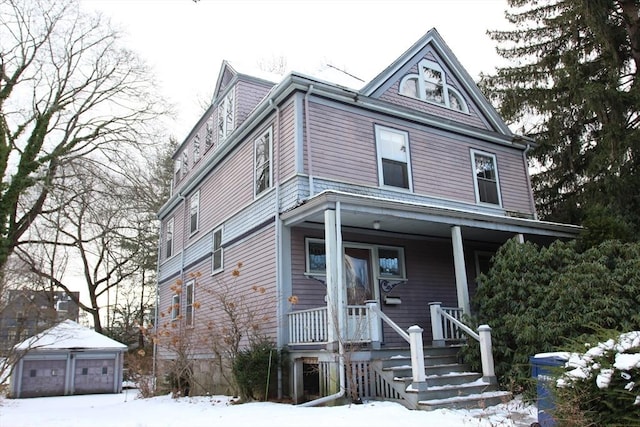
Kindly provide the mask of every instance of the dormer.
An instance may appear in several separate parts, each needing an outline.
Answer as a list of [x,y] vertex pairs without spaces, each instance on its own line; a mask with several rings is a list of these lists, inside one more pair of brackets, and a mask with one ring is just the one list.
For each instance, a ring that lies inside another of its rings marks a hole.
[[202,159],[216,153],[242,124],[253,110],[265,97],[280,78],[262,72],[259,77],[239,72],[229,62],[223,61],[210,106],[184,141],[176,151],[173,157],[174,161],[173,192],[177,190],[200,164]]

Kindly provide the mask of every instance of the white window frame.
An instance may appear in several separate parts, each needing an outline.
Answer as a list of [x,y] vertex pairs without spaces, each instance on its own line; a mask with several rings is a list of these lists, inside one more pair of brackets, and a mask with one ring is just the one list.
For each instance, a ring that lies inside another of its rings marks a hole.
[[186,150],[182,152],[182,167],[184,170],[184,174],[186,174],[188,170],[189,166],[188,159],[188,154]]
[[[212,233],[212,275],[220,272],[224,270],[224,248],[222,247],[223,233],[223,227],[219,227],[214,229]],[[216,268],[215,262],[216,256],[216,252],[219,252],[220,266]],[[216,239],[216,234],[220,233],[219,234],[218,242]]]
[[171,320],[174,321],[178,320],[180,315],[180,308],[181,303],[180,294],[176,293],[172,295],[171,299],[172,303],[171,308]]
[[[408,132],[380,125],[375,125],[375,134],[376,142],[377,160],[379,184],[380,187],[391,188],[398,190],[413,192],[411,161],[409,140],[409,136]],[[383,156],[382,146],[383,144],[381,134],[384,130],[384,132],[394,133],[403,137],[406,159],[406,167],[408,187],[402,187],[384,184],[383,158],[387,160],[395,161],[394,159],[390,159]]]
[[[502,207],[501,189],[500,184],[497,159],[495,154],[490,153],[474,149],[470,149],[471,157],[471,170],[473,177],[474,188],[476,201],[476,204],[485,206],[496,207]],[[476,155],[491,158],[493,163],[495,175],[495,180],[498,202],[497,204],[489,202],[481,201],[479,189],[478,178],[476,172]]]
[[180,159],[178,159],[174,161],[174,183],[180,182],[179,181],[181,177],[181,172],[182,160]]
[[[365,244],[350,242],[343,242],[343,255],[344,253],[344,248],[359,248],[371,250],[372,254],[372,261],[374,272],[374,280],[386,279],[399,280],[406,280],[406,261],[404,247],[385,245]],[[401,274],[397,275],[385,274],[381,274],[379,270],[380,266],[379,257],[379,249],[398,250],[399,264],[399,269],[401,270]],[[326,271],[310,270],[309,243],[320,243],[324,246],[325,240],[318,238],[305,238],[305,275],[313,277],[322,277],[326,276]]]
[[[415,98],[413,96],[403,93],[402,90],[406,81],[412,79],[417,79],[417,89],[418,95],[416,99],[436,105],[443,106],[458,112],[469,114],[469,107],[467,102],[460,92],[449,84],[447,82],[447,74],[443,68],[436,62],[428,59],[422,59],[418,65],[418,74],[409,74],[403,77],[398,87],[399,95]],[[427,68],[441,73],[442,79],[443,102],[439,102],[432,100],[426,98],[426,82],[422,72],[423,68]],[[450,91],[460,99],[462,109],[453,108],[450,104]]]
[[218,123],[218,138],[219,142],[224,141],[230,133],[234,130],[235,124],[235,109],[234,88],[231,88],[218,105],[217,117]]
[[185,283],[185,288],[184,292],[185,298],[185,326],[195,326],[195,312],[194,308],[195,296],[195,279],[191,279]]
[[194,164],[198,162],[199,161],[201,157],[200,142],[200,138],[199,134],[194,135],[193,144],[193,152]]
[[174,249],[174,244],[175,238],[174,240],[175,222],[173,217],[168,219],[166,223],[165,232],[165,243],[164,247],[165,253],[165,260],[173,256],[175,252]]
[[[194,193],[190,198],[189,223],[190,235],[196,234],[199,229],[199,223],[200,217],[199,213],[200,207],[200,189]],[[195,229],[194,226],[194,218],[195,220]]]
[[[272,128],[270,127],[258,137],[254,141],[254,193],[254,197],[256,198],[267,192],[273,185],[273,135]],[[259,164],[258,153],[258,146],[264,143],[265,138],[268,138],[268,161]],[[258,188],[258,177],[260,176],[259,171],[265,169],[265,164],[268,169],[267,178],[267,183],[266,187],[260,190]]]

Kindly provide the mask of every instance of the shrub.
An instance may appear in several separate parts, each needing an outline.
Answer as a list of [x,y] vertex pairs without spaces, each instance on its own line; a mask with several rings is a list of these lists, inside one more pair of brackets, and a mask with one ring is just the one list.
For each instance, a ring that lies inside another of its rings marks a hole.
[[567,362],[565,370],[557,381],[555,392],[555,409],[552,416],[562,425],[570,426],[595,425],[640,425],[640,331],[623,334],[600,343],[592,347],[583,354],[574,353]]
[[[515,387],[516,392],[531,390],[529,357],[537,353],[553,351],[565,347],[572,341],[591,334],[599,329],[634,330],[640,329],[640,312],[636,309],[640,304],[640,244],[624,244],[617,241],[607,241],[582,253],[577,251],[575,242],[556,242],[548,247],[539,247],[529,242],[522,244],[511,240],[499,250],[488,273],[479,277],[480,286],[472,302],[476,314],[472,319],[474,324],[489,324],[492,328],[496,373],[502,385]],[[465,360],[475,367],[479,364],[476,353],[467,352]]]
[[237,354],[233,362],[233,375],[239,389],[241,399],[245,401],[250,400],[266,400],[270,386],[271,379],[276,371],[278,360],[278,353],[273,343],[266,338],[258,338],[253,340],[248,348],[240,350]]

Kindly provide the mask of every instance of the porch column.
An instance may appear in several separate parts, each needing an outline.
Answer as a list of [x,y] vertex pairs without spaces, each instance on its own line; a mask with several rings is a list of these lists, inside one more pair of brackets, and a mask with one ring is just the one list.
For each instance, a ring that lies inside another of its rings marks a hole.
[[451,229],[453,253],[458,304],[463,310],[463,313],[470,314],[469,292],[466,271],[463,244],[460,226],[453,226]]
[[525,239],[524,234],[520,233],[519,232],[516,236],[517,241],[522,244],[525,243]]
[[327,271],[326,279],[327,283],[327,328],[328,344],[330,348],[337,349],[337,344],[342,337],[342,333],[344,328],[344,300],[340,277],[342,270],[340,262],[341,260],[342,234],[340,230],[340,221],[335,210],[327,209],[324,213],[324,228],[326,261]]

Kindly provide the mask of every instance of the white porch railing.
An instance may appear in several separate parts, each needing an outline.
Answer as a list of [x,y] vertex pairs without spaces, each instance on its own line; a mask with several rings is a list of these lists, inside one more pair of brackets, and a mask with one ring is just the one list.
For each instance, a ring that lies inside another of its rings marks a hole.
[[288,314],[289,324],[289,343],[298,345],[303,344],[319,344],[328,342],[328,337],[327,306],[305,310],[295,311]]
[[442,308],[440,302],[434,302],[429,304],[430,308],[433,342],[434,345],[444,345],[446,340],[456,339],[463,334],[470,336],[480,343],[480,349],[483,374],[483,379],[490,382],[496,382],[494,364],[492,352],[491,329],[488,325],[480,325],[477,333],[460,321],[462,309],[453,308]]
[[[295,311],[288,314],[289,320],[289,343],[297,345],[314,344],[320,344],[328,342],[328,336],[327,307],[321,307],[305,310]],[[356,342],[370,342],[372,333],[370,329],[371,323],[367,306],[354,305],[347,306],[346,334],[345,341],[353,343]]]

